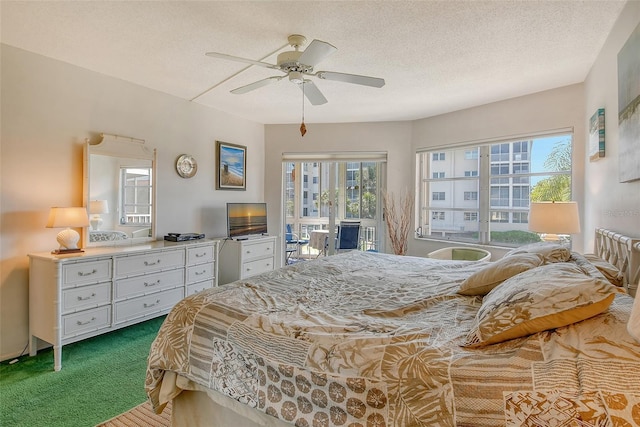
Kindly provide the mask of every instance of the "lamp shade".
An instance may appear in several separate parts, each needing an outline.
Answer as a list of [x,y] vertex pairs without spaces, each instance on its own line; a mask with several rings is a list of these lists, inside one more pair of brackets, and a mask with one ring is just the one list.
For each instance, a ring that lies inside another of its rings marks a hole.
[[577,202],[535,202],[530,204],[529,219],[529,230],[539,233],[556,234],[575,234],[580,232],[580,225]]
[[52,207],[50,211],[49,217],[46,228],[66,228],[57,234],[57,238],[60,248],[52,253],[57,253],[80,250],[77,245],[80,237],[77,231],[69,227],[86,227],[90,224],[86,208],[82,207]]
[[91,200],[89,204],[89,213],[92,214],[104,214],[109,213],[108,205],[107,200]]
[[52,207],[50,211],[49,218],[46,227],[51,228],[78,227],[85,227],[89,226],[89,220],[86,209],[83,207]]

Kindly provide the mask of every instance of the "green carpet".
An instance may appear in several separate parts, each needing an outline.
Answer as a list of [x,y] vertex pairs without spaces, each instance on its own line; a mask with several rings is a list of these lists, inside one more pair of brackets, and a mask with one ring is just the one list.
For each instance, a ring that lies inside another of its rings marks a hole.
[[22,356],[17,363],[10,365],[7,360],[0,365],[0,426],[18,427],[23,426],[89,427],[111,418],[145,401],[144,383],[146,370],[146,364],[150,346],[165,316],[65,346],[62,351],[62,371],[53,372],[53,352],[52,348],[39,351],[35,357]]

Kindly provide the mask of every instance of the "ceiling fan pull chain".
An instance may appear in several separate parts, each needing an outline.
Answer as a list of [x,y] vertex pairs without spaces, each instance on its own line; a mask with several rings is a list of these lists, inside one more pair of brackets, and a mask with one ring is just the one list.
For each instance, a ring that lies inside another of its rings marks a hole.
[[305,98],[304,87],[305,83],[303,79],[302,86],[302,122],[300,128],[301,138],[302,136],[303,138],[307,131],[306,128],[304,121],[304,102]]

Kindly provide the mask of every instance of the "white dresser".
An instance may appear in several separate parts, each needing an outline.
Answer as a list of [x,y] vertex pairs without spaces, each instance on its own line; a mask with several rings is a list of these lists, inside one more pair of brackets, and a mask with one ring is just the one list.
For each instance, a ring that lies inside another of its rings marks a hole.
[[217,285],[218,267],[218,240],[205,240],[180,243],[158,241],[143,245],[106,248],[88,248],[82,254],[56,255],[47,252],[30,254],[29,300],[30,356],[37,353],[37,338],[52,344],[54,349],[54,370],[61,370],[61,346],[147,320],[165,314],[179,301],[186,296]]
[[263,236],[244,240],[226,240],[221,242],[220,257],[220,284],[226,284],[231,282],[275,269],[275,258],[276,236]]

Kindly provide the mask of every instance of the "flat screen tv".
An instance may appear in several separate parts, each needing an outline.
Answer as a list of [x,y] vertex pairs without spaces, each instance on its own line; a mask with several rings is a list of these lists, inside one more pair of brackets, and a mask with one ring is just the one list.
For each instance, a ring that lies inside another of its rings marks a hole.
[[267,208],[266,203],[227,203],[227,225],[228,237],[234,239],[243,238],[247,238],[251,236],[262,235],[267,234]]

